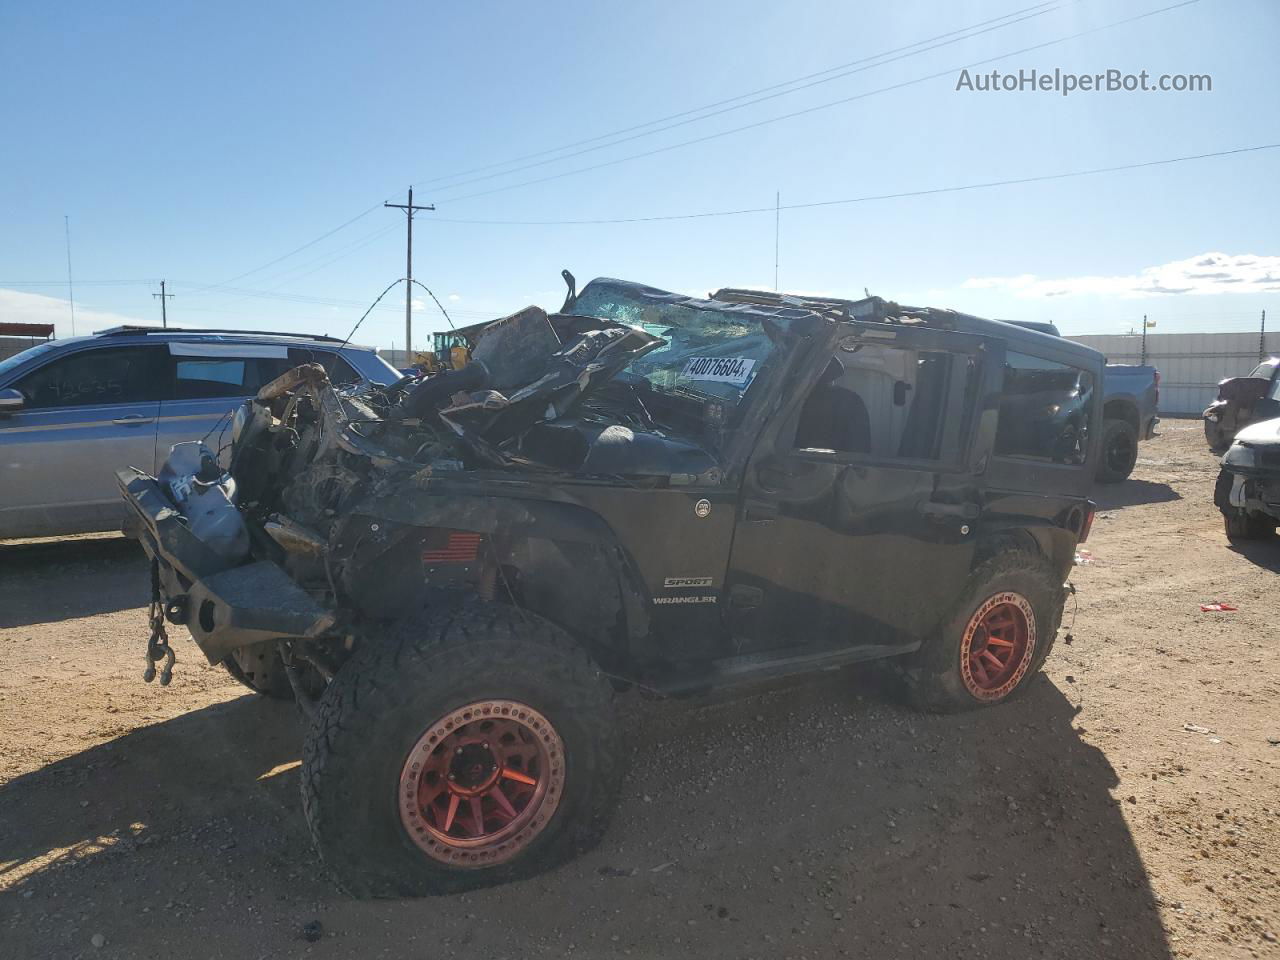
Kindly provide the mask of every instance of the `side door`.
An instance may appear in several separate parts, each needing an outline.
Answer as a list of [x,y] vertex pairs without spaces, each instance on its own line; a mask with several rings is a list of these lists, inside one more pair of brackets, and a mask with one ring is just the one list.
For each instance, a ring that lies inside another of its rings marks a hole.
[[168,354],[167,389],[161,408],[155,455],[156,468],[163,464],[172,446],[181,442],[204,439],[216,451],[229,440],[231,416],[235,409],[262,386],[290,367],[289,349],[283,345],[194,341],[171,341],[167,346]]
[[797,653],[855,646],[896,647],[912,644],[935,626],[960,591],[973,559],[973,527],[982,510],[977,479],[995,433],[997,379],[1003,356],[1003,343],[979,336],[877,324],[840,324],[823,374],[805,396],[794,398],[764,435],[748,463],[730,563],[727,613],[731,632],[751,650],[790,647]]
[[152,469],[165,358],[162,346],[92,346],[54,358],[7,386],[23,393],[23,408],[0,418],[0,537],[51,536],[117,528],[126,513],[113,471],[129,466]]

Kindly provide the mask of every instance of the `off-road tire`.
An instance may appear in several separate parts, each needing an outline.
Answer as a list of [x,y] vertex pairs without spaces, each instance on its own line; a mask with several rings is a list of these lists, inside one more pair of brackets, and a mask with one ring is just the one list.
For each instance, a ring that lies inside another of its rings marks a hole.
[[[303,806],[313,839],[324,863],[347,893],[362,897],[418,896],[450,893],[505,882],[541,872],[592,846],[602,835],[613,811],[624,770],[624,757],[617,728],[612,688],[583,648],[559,627],[532,613],[501,604],[469,599],[434,604],[404,618],[385,638],[367,637],[353,658],[341,668],[323,696],[305,741],[301,782]],[[398,802],[401,773],[419,738],[450,711],[484,700],[512,700],[533,708],[549,721],[564,744],[564,789],[546,826],[511,860],[479,867],[466,867],[433,859],[414,843],[403,826]]]
[[[1025,551],[1016,550],[1003,553],[982,563],[973,570],[957,603],[938,629],[917,652],[904,659],[900,664],[908,698],[917,708],[932,712],[959,712],[1003,702],[1021,694],[1039,672],[1051,651],[1060,622],[1065,599],[1063,583],[1045,557]],[[989,599],[1001,594],[1015,594],[1027,600],[1034,617],[1035,632],[1023,673],[1009,692],[993,700],[978,699],[966,686],[962,669],[961,648],[966,629],[971,619]]]
[[1108,483],[1121,482],[1129,477],[1136,463],[1138,448],[1138,433],[1136,428],[1126,420],[1118,419],[1105,419],[1104,423],[1099,466],[1096,477],[1099,482]]
[[1234,507],[1223,508],[1224,531],[1228,540],[1232,542],[1240,541],[1263,540],[1273,537],[1276,531],[1277,524],[1275,520],[1265,514]]

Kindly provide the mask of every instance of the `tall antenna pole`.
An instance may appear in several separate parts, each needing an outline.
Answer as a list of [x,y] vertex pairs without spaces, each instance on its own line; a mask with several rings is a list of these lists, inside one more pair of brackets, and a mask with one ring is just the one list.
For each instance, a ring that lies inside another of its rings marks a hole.
[[71,252],[69,230],[69,216],[64,215],[64,226],[66,242],[67,264],[68,283],[71,323],[71,335],[75,337],[75,318],[74,295],[72,277]]
[[1141,356],[1140,365],[1146,365],[1147,345],[1147,327],[1148,329],[1147,315],[1144,313],[1142,323]]
[[777,191],[775,197],[775,293],[779,288],[778,274],[779,258],[780,217],[780,191]]
[[434,205],[418,206],[413,205],[413,191],[411,185],[408,190],[408,200],[406,205],[384,203],[384,207],[390,207],[404,210],[407,217],[407,245],[405,285],[406,283],[405,324],[406,334],[405,341],[406,353],[408,360],[406,365],[412,365],[412,320],[411,316],[412,304],[412,229],[414,213],[420,210],[434,211]]
[[161,290],[159,294],[152,294],[153,298],[157,296],[160,300],[162,308],[162,326],[167,329],[167,321],[166,300],[174,296],[165,292],[166,281],[162,279],[160,282]]
[[1261,320],[1259,346],[1259,361],[1265,360],[1265,323],[1266,313],[1264,308],[1261,312]]

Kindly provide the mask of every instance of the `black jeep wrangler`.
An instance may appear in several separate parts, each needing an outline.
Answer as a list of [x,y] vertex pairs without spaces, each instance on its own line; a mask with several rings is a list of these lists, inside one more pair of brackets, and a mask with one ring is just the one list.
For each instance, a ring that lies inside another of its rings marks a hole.
[[135,515],[128,526],[154,560],[149,673],[173,668],[164,623],[185,624],[206,657],[261,694],[296,698],[310,718],[302,769],[304,809],[321,856],[347,890],[364,896],[448,892],[531,874],[572,855],[602,833],[625,770],[611,702],[629,687],[673,696],[888,657],[917,705],[941,712],[993,705],[1024,689],[1049,654],[1064,606],[1064,582],[1094,514],[1088,495],[1099,453],[1101,354],[1046,334],[945,310],[726,290],[700,300],[628,282],[598,279],[550,315],[534,307],[466,333],[472,352],[466,365],[384,386],[334,387],[318,364],[294,368],[241,407],[217,445],[179,444],[157,479],[131,469],[118,475]]

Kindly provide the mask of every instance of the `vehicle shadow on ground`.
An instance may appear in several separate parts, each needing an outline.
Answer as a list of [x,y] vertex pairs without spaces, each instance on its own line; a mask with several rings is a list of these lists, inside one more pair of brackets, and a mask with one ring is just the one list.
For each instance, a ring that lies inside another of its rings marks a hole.
[[636,757],[615,822],[599,847],[563,867],[525,882],[432,901],[352,901],[336,891],[315,861],[301,816],[296,769],[265,775],[297,759],[301,731],[290,706],[248,696],[133,732],[0,787],[0,888],[9,887],[8,935],[19,954],[84,943],[98,930],[119,950],[147,953],[215,946],[225,956],[256,956],[288,950],[307,920],[323,922],[326,956],[445,955],[485,957],[523,955],[758,956],[807,955],[996,957],[1170,957],[1152,891],[1113,790],[1118,779],[1103,754],[1080,739],[1073,705],[1044,678],[1022,700],[994,710],[954,717],[920,716],[887,700],[867,681],[842,672],[715,704],[629,704],[624,713]]
[[[148,569],[145,554],[136,541],[120,536],[97,538],[71,538],[63,540],[15,541],[0,543],[0,628],[61,621],[146,605],[149,595]],[[77,589],[64,589],[68,581],[74,581]]]
[[1182,499],[1181,495],[1167,483],[1142,480],[1131,478],[1116,484],[1094,484],[1092,497],[1101,510],[1118,509],[1130,506],[1168,502]]
[[1228,542],[1228,549],[1244,557],[1256,566],[1273,572],[1280,573],[1280,537],[1273,536],[1262,540]]

